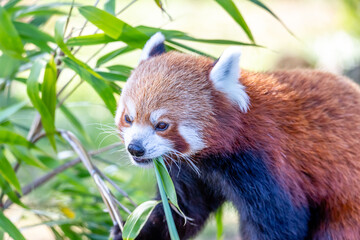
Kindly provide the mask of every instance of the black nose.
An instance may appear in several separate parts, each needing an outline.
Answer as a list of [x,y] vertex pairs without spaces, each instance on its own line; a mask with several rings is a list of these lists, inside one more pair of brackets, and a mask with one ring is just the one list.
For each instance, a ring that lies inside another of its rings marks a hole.
[[145,154],[145,150],[141,143],[132,143],[128,145],[128,150],[130,153],[132,155],[136,157],[140,157],[144,155]]

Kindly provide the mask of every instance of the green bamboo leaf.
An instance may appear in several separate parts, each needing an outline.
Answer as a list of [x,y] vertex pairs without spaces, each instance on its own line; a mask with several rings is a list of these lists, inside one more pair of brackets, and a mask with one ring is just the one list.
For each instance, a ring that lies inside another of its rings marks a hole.
[[150,38],[146,35],[123,21],[108,13],[102,10],[92,6],[82,6],[84,7],[79,7],[79,11],[85,18],[96,26],[100,29],[104,31],[104,33],[114,39],[116,39],[124,42],[128,45],[137,48],[142,48],[146,42]]
[[20,66],[22,61],[9,56],[9,55],[3,53],[0,57],[0,66],[7,66],[5,67],[0,68],[0,78],[12,80],[10,79],[13,79],[17,72]]
[[163,160],[164,159],[157,159],[159,160],[155,161],[155,166],[159,173],[159,174],[161,181],[163,184],[165,192],[169,200],[178,208],[179,208],[178,204],[177,197],[174,185],[170,176]]
[[48,138],[53,148],[56,150],[55,135],[56,131],[54,122],[55,120],[47,107],[44,103],[39,96],[39,91],[38,80],[40,77],[41,73],[45,66],[44,62],[40,59],[33,64],[31,70],[30,75],[27,81],[27,93],[33,105],[38,111],[41,116],[41,121]]
[[148,201],[141,204],[131,213],[127,219],[123,229],[122,236],[124,240],[132,240],[136,238],[149,217],[151,213],[155,207],[159,202],[154,200],[150,201]]
[[51,58],[47,64],[46,64],[43,83],[42,86],[42,100],[45,105],[47,108],[53,119],[55,119],[56,99],[56,88],[57,74],[56,65],[53,58]]
[[109,13],[113,15],[115,15],[115,0],[106,0],[106,2],[104,4],[104,10]]
[[87,133],[83,127],[83,126],[81,123],[73,113],[63,104],[60,107],[61,112],[64,114],[64,115],[69,121],[76,130],[88,141],[90,141],[90,138]]
[[40,51],[50,53],[54,52],[53,51],[53,49],[46,43],[48,42],[46,42],[32,38],[31,38],[24,36],[23,35],[22,39],[24,43],[31,43],[37,46],[40,50]]
[[222,219],[223,213],[223,206],[221,206],[216,210],[215,215],[215,217],[217,233],[217,240],[222,240],[224,239],[223,224],[223,217]]
[[126,82],[128,78],[129,77],[123,76],[125,75],[120,74],[117,72],[111,72],[113,71],[108,72],[100,71],[95,71],[99,74],[105,79],[109,81],[117,81]]
[[[189,51],[192,52],[196,53],[200,55],[206,56],[213,59],[215,59],[217,58],[206,53],[195,49],[183,44],[176,42],[172,40],[167,40],[167,42],[173,45],[174,45],[177,50],[184,51],[184,49]],[[180,50],[179,48],[180,46]]]
[[6,120],[12,115],[19,111],[20,109],[26,105],[28,101],[24,101],[12,105],[2,110],[0,110],[0,123],[4,122]]
[[1,50],[8,55],[18,59],[23,59],[22,55],[24,52],[24,48],[19,35],[11,21],[9,16],[5,9],[4,8],[0,6],[0,50]]
[[64,15],[68,13],[59,9],[59,7],[72,5],[72,3],[70,2],[66,2],[62,3],[56,2],[58,3],[52,3],[37,5],[25,6],[17,11],[15,12],[14,17],[16,19],[25,17],[30,16],[37,16],[35,17],[43,16]]
[[21,233],[11,221],[4,215],[2,211],[0,211],[0,228],[4,231],[8,233],[13,239],[20,240],[25,240],[24,236]]
[[9,149],[14,156],[15,156],[18,161],[22,161],[29,165],[44,169],[48,168],[42,163],[42,162],[32,155],[30,151],[27,149],[23,149],[19,147],[12,146],[10,145],[8,149]]
[[101,76],[94,71],[85,63],[75,57],[67,47],[63,40],[64,28],[66,18],[62,18],[58,20],[55,25],[55,40],[58,45],[60,48],[67,56],[69,58],[78,65],[83,68],[91,74],[97,78],[100,78],[101,80]]
[[4,9],[8,10],[9,9],[14,7],[17,3],[21,1],[22,0],[11,0],[9,1],[4,5]]
[[100,75],[94,71],[85,63],[76,58],[66,46],[63,40],[63,35],[65,20],[67,19],[63,18],[56,22],[55,29],[55,39],[58,45],[61,49],[68,57],[63,59],[64,63],[79,75],[83,79],[89,83],[99,95],[102,99],[109,110],[113,114],[115,114],[116,106],[116,101],[113,95],[111,87],[105,83],[105,79]]
[[21,187],[16,175],[16,174],[13,168],[3,153],[2,149],[1,151],[0,149],[0,173],[6,180],[8,182],[13,186],[14,186],[17,191],[21,193]]
[[295,34],[291,31],[279,17],[265,5],[265,4],[258,0],[249,0],[249,1],[262,8],[270,14],[277,20],[281,23],[281,24],[290,34],[296,38]]
[[100,33],[98,34],[87,35],[75,37],[70,38],[66,43],[67,46],[85,46],[92,45],[105,44],[111,42],[120,41],[112,38],[103,33]]
[[254,43],[255,43],[255,41],[251,31],[247,24],[242,15],[232,0],[215,0],[233,19],[234,20],[237,22],[247,35],[250,40]]
[[12,131],[6,129],[2,127],[0,127],[0,144],[3,143],[5,143],[11,145],[17,145],[24,146],[30,148],[35,148],[35,145],[30,142],[24,137]]
[[253,43],[247,43],[239,41],[230,40],[222,39],[204,39],[192,37],[183,32],[175,30],[167,30],[145,26],[138,26],[137,29],[143,32],[149,36],[151,36],[157,32],[159,32],[159,31],[169,40],[177,39],[190,41],[204,43],[214,44],[233,45],[251,46],[258,47],[264,47]]
[[114,65],[106,67],[108,69],[113,72],[116,72],[126,77],[129,77],[133,68],[129,67],[130,66],[120,65]]
[[3,178],[1,174],[0,175],[0,187],[4,194],[6,194],[12,202],[26,209],[30,209],[23,203],[22,203],[18,196],[18,194],[14,192],[9,183]]
[[134,50],[134,48],[127,46],[120,48],[110,52],[104,55],[97,60],[96,67],[98,67],[104,64],[118,56],[129,52]]
[[65,64],[67,66],[77,73],[80,77],[90,84],[99,95],[100,96],[111,113],[114,115],[116,110],[116,101],[114,97],[112,89],[104,80],[102,76],[97,73],[96,74],[101,78],[98,78],[91,74],[85,69],[69,58],[64,58],[63,61]]
[[47,42],[55,42],[54,38],[48,34],[42,31],[38,28],[31,24],[20,22],[15,21],[14,23],[13,21],[14,26],[18,32],[21,37],[26,37],[37,40]]
[[[161,170],[161,166],[165,166],[162,157],[159,157],[153,161],[154,165],[155,173],[159,190],[162,201],[163,206],[165,215],[167,222],[168,227],[171,240],[179,240],[179,237],[177,231],[172,214],[168,200],[171,196],[169,197],[166,192],[165,189],[165,184],[162,179]],[[172,182],[171,179],[170,177],[170,181]],[[170,187],[167,188],[171,188],[171,185]],[[176,197],[176,192],[175,195]],[[176,202],[177,204],[177,199]]]

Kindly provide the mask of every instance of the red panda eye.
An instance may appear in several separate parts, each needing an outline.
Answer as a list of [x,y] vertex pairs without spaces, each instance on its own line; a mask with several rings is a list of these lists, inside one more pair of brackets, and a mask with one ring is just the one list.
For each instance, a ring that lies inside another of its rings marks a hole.
[[160,122],[156,124],[158,125],[155,126],[155,130],[158,131],[165,131],[168,127],[170,125],[164,122]]
[[125,123],[126,121],[129,125],[130,123],[131,125],[132,121],[128,115],[125,115],[124,119],[125,117]]

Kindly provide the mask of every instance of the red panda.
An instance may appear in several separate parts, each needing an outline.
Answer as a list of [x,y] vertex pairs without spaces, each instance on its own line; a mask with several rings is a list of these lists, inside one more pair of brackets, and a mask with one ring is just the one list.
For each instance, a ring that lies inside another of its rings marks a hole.
[[[145,44],[140,62],[129,78],[121,95],[115,121],[133,164],[149,167],[153,158],[164,156],[168,165],[174,165],[170,171],[178,196],[180,208],[194,222],[184,224],[182,217],[174,213],[176,225],[181,239],[189,239],[198,233],[211,213],[226,201],[230,201],[239,212],[241,237],[245,240],[298,240],[302,239],[333,240],[360,240],[360,88],[346,78],[318,71],[302,70],[256,73],[239,69],[240,50],[236,47],[228,48],[216,62],[206,57],[173,52],[165,53],[164,36],[158,32]],[[137,239],[170,239],[162,207],[158,206],[153,212]],[[114,239],[121,239],[121,234],[117,234]]]

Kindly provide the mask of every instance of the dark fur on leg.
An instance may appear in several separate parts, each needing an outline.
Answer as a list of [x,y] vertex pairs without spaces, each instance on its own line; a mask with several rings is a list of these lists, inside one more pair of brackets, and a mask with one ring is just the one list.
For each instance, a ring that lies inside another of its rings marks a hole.
[[[211,213],[215,211],[224,201],[221,191],[216,191],[205,184],[201,178],[191,169],[186,165],[182,164],[178,167],[174,165],[170,168],[170,174],[174,183],[177,194],[179,205],[181,209],[187,217],[191,219],[185,223],[184,218],[177,213],[172,211],[176,227],[178,231],[180,239],[188,239],[196,235],[202,228]],[[159,204],[154,210],[136,240],[166,240],[170,239],[168,228],[164,213],[162,204]],[[161,199],[158,195],[155,199]],[[118,240],[122,238],[115,238]]]

